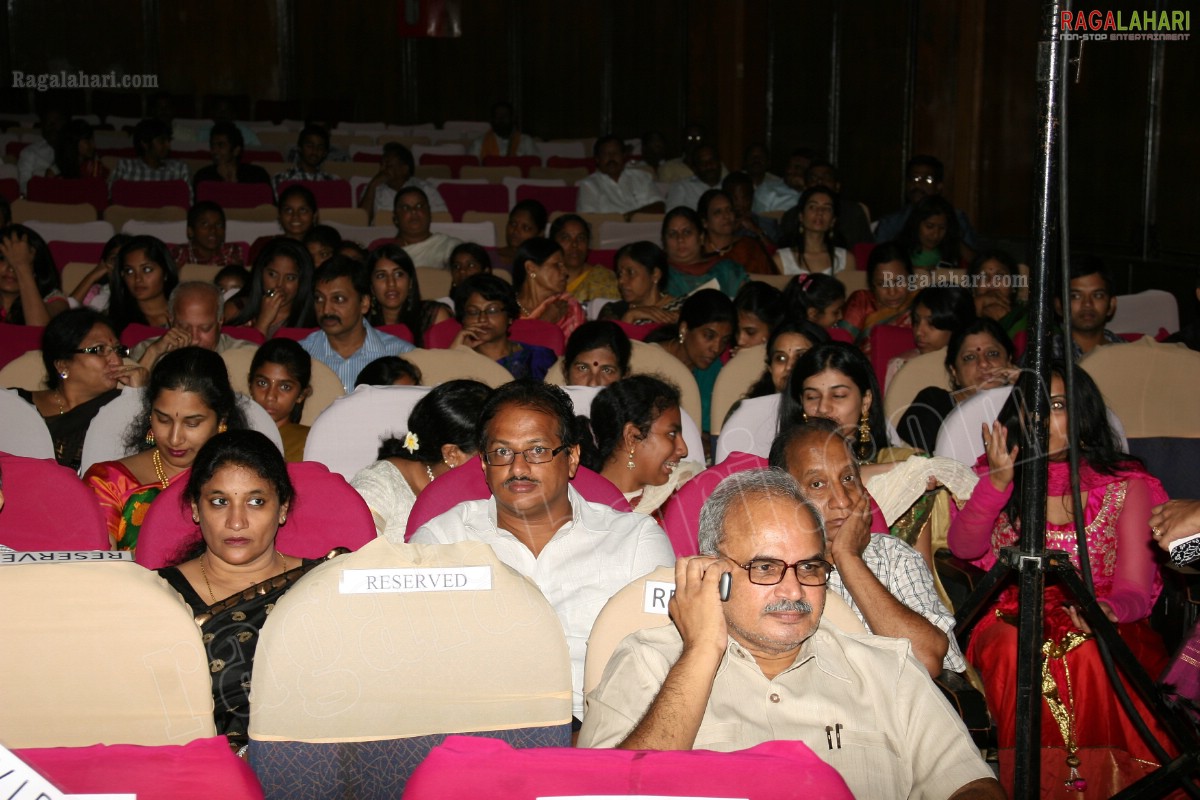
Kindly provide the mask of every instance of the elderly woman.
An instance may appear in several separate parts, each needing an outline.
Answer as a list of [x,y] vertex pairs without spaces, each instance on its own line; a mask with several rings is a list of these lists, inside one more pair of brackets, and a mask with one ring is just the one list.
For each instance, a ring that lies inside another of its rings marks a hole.
[[621,300],[603,305],[599,315],[601,320],[618,320],[635,325],[674,324],[678,321],[678,310],[684,299],[674,297],[666,293],[670,272],[666,254],[658,245],[648,241],[640,241],[624,245],[617,251],[615,259],[618,290]]
[[127,351],[119,342],[108,320],[102,315],[90,309],[82,308],[66,311],[51,320],[44,330],[41,350],[46,372],[46,389],[38,391],[16,390],[22,398],[34,405],[43,418],[51,436],[57,462],[76,471],[80,468],[83,443],[92,420],[102,407],[119,395],[121,386],[143,386],[146,380],[146,371],[139,366],[123,364],[122,358]]
[[580,303],[599,298],[615,298],[619,296],[616,277],[613,270],[601,265],[589,265],[587,261],[590,247],[591,227],[583,218],[575,214],[565,214],[555,219],[550,228],[548,236],[562,248],[564,261],[568,276],[566,291],[573,295]]
[[562,248],[555,242],[541,237],[535,237],[524,242],[518,249],[513,264],[513,284],[522,318],[538,319],[556,324],[567,338],[586,318],[579,301],[566,291],[568,275],[564,261]]
[[585,323],[578,328],[567,341],[563,359],[563,368],[568,385],[597,386],[607,386],[628,376],[632,345],[628,337],[620,327],[610,321],[598,320]]
[[709,189],[702,194],[698,202],[698,215],[702,221],[704,229],[704,257],[728,259],[742,266],[745,272],[752,274],[776,274],[776,270],[766,249],[758,238],[740,234],[737,230],[737,219],[731,195],[722,189]]
[[142,410],[125,435],[126,449],[139,451],[123,459],[92,464],[82,479],[96,494],[105,517],[107,530],[115,549],[135,549],[139,531],[148,506],[159,493],[174,481],[182,480],[204,444],[215,435],[228,429],[244,429],[247,424],[230,383],[224,362],[215,352],[196,347],[186,347],[165,354],[155,366],[143,397]]
[[466,346],[504,366],[515,378],[530,377],[541,381],[557,359],[553,350],[541,346],[518,342],[509,338],[509,328],[513,320],[519,318],[520,309],[512,286],[502,279],[491,274],[478,274],[464,280],[455,290],[454,297],[457,319],[463,326],[452,342],[452,346]]
[[265,435],[247,429],[217,434],[199,450],[184,493],[198,530],[194,544],[178,564],[157,571],[181,595],[191,608],[200,627],[212,674],[215,726],[236,750],[248,742],[250,676],[259,633],[273,605],[305,572],[345,550],[334,551],[325,559],[305,560],[281,553],[276,546],[277,531],[286,524],[295,494],[283,457]]
[[869,288],[852,292],[845,305],[841,325],[853,335],[858,346],[869,355],[871,330],[880,325],[912,327],[911,311],[914,294],[913,268],[907,252],[896,243],[884,243],[875,247],[868,258],[867,273]]
[[684,298],[706,283],[715,280],[721,292],[732,298],[748,279],[745,269],[735,261],[718,255],[704,255],[702,242],[703,224],[698,214],[687,206],[680,206],[669,211],[664,218],[662,225],[663,247],[667,254],[670,269],[667,290],[671,294]]
[[471,380],[452,380],[437,386],[415,404],[408,418],[408,430],[403,437],[388,437],[380,446],[376,462],[358,472],[350,482],[363,498],[371,511],[379,535],[397,543],[403,543],[409,515],[419,494],[439,476],[470,459],[476,452],[475,426],[490,389],[484,384]]

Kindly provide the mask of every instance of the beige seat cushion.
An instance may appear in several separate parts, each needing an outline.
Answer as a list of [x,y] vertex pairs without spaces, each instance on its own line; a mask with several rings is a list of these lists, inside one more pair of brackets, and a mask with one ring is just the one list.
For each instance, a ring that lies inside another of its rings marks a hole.
[[734,404],[745,395],[752,385],[760,378],[767,367],[766,360],[766,343],[741,349],[719,372],[712,392],[711,407],[710,432],[714,435],[720,434],[723,422]]
[[1147,336],[1134,342],[1097,348],[1080,362],[1080,366],[1094,379],[1104,396],[1107,406],[1119,417],[1128,438],[1167,437],[1200,438],[1200,403],[1196,402],[1197,389],[1200,385],[1200,353],[1190,350],[1185,345],[1158,343]]
[[417,348],[404,354],[403,358],[418,367],[422,375],[422,386],[436,386],[447,381],[457,379],[471,379],[480,381],[494,388],[513,380],[512,374],[500,364],[465,347],[456,347],[447,349],[429,349]]
[[933,386],[951,390],[948,372],[945,367],[946,348],[942,348],[930,353],[920,355],[910,360],[896,373],[886,391],[884,401],[885,413],[889,422],[894,426],[919,392],[928,387]]

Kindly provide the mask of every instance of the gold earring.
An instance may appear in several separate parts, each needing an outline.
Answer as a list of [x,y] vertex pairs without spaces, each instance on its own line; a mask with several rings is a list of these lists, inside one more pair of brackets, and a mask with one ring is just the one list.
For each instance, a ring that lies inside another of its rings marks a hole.
[[869,422],[867,409],[864,407],[861,415],[858,434],[858,449],[860,459],[865,459],[867,456],[871,439],[871,431]]
[[634,453],[633,447],[629,451],[629,457],[626,465],[627,469],[631,471],[635,469],[635,463],[633,459]]
[[156,440],[155,435],[152,429],[148,429],[144,437],[144,442],[147,447],[154,447],[156,444]]
[[226,432],[227,428],[226,423],[223,421],[219,423],[217,432],[220,434]]

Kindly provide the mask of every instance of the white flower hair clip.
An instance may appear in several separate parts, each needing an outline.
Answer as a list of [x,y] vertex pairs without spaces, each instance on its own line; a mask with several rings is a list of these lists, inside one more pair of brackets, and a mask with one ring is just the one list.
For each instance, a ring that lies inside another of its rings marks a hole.
[[406,435],[403,446],[410,454],[415,453],[419,448],[419,440],[417,435],[413,432],[408,432]]

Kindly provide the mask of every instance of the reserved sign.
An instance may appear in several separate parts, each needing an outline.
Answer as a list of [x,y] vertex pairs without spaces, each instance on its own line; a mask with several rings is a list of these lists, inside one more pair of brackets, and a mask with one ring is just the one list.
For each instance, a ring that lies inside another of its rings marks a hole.
[[489,565],[439,568],[409,568],[346,570],[342,573],[339,589],[341,594],[466,591],[487,591],[492,589],[492,569]]
[[647,613],[667,615],[669,613],[668,604],[675,591],[675,586],[673,582],[653,581],[646,581],[644,593],[644,612]]
[[13,564],[78,562],[85,561],[123,561],[134,562],[133,552],[128,550],[106,551],[95,550],[93,551],[8,551],[0,552],[0,565]]

